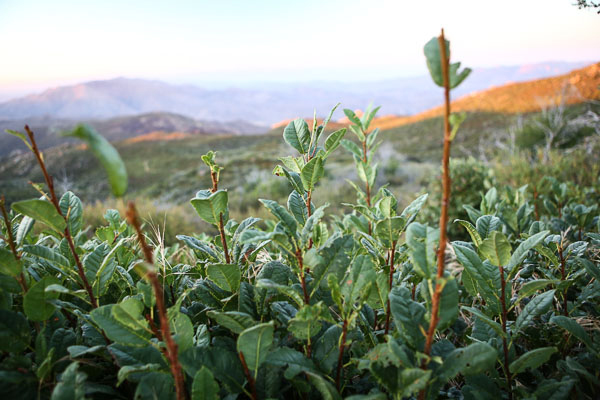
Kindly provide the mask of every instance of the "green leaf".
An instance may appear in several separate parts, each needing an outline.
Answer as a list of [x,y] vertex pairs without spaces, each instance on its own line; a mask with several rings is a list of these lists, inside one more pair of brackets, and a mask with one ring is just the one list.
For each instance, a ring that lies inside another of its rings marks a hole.
[[47,292],[46,288],[51,285],[61,283],[58,279],[52,276],[46,276],[31,286],[23,298],[23,306],[26,316],[33,321],[45,321],[53,314],[56,308],[49,300],[52,300],[58,298],[59,294],[55,292]]
[[467,376],[485,373],[493,369],[497,355],[496,349],[486,343],[480,342],[475,342],[463,348],[455,349],[448,354],[439,370],[440,379],[444,382],[454,378],[456,375],[461,374]]
[[324,162],[322,157],[318,156],[309,161],[302,169],[300,176],[304,187],[308,191],[312,190],[315,187],[317,182],[323,177],[324,173]]
[[532,249],[539,245],[546,237],[549,233],[549,231],[543,231],[529,237],[529,238],[520,243],[519,245],[512,255],[507,265],[507,269],[509,272],[511,271],[524,260],[528,252]]
[[283,135],[285,142],[295,149],[301,154],[306,154],[308,150],[310,143],[310,132],[307,123],[303,119],[297,118],[289,123],[284,130]]
[[326,152],[325,153],[324,158],[326,158],[339,146],[342,139],[345,135],[347,131],[345,127],[330,134],[327,138],[325,142],[325,148]]
[[349,255],[355,243],[352,234],[341,236],[327,242],[318,252],[318,262],[311,269],[311,274],[313,279],[312,283],[311,298],[317,290],[325,278],[330,274],[334,274],[339,279],[341,279],[350,261]]
[[322,400],[341,400],[341,397],[338,392],[332,384],[322,376],[319,374],[307,371],[305,373],[308,378],[309,382],[315,387],[321,396]]
[[440,331],[452,325],[456,320],[458,316],[459,293],[458,289],[458,285],[453,276],[449,276],[441,279],[446,280],[442,293],[441,298],[439,312],[439,319],[437,327]]
[[0,248],[0,273],[3,274],[15,277],[19,276],[22,271],[21,262],[14,257],[13,253],[6,248]]
[[76,195],[69,191],[67,191],[61,198],[59,202],[60,207],[63,215],[67,218],[70,232],[73,236],[77,234],[81,229],[83,225],[83,206],[81,201]]
[[297,224],[295,219],[283,206],[279,205],[276,201],[264,199],[258,199],[271,213],[274,216],[280,221],[281,221],[287,232],[291,235],[296,236],[297,234]]
[[292,319],[288,323],[288,330],[297,338],[301,340],[307,340],[317,334],[321,329],[321,321],[332,321],[328,309],[323,302],[319,302],[313,305],[303,305]]
[[130,375],[135,374],[159,370],[161,367],[161,365],[154,363],[149,364],[141,365],[127,365],[120,368],[117,375],[117,380],[116,387],[120,386],[124,381],[128,379]]
[[583,327],[574,320],[565,316],[553,316],[550,320],[550,322],[555,324],[564,329],[570,333],[583,343],[591,350],[597,352],[592,342],[590,337]]
[[477,218],[476,223],[476,228],[480,235],[483,239],[487,238],[492,232],[500,230],[502,226],[502,221],[498,217],[490,215],[484,215]]
[[497,322],[493,321],[491,318],[484,314],[476,308],[462,306],[461,309],[469,312],[491,328],[501,337],[505,337],[506,335],[503,330],[501,325]]
[[27,319],[20,313],[13,312],[8,310],[0,309],[0,351],[7,352],[19,353],[28,347],[31,340],[31,331]]
[[528,297],[540,290],[551,284],[556,285],[560,283],[560,280],[546,279],[538,279],[531,281],[524,284],[519,291],[517,300],[513,304],[513,306],[519,303],[523,298]]
[[346,139],[342,139],[340,142],[343,147],[349,151],[356,157],[359,159],[359,160],[363,158],[363,154],[362,150],[357,144],[352,141]]
[[410,257],[416,272],[421,276],[428,279],[436,272],[436,258],[437,244],[439,240],[439,230],[417,222],[413,222],[406,230],[406,242],[409,249]]
[[192,387],[192,400],[219,400],[219,386],[215,380],[213,375],[211,371],[206,367],[202,366],[194,376]]
[[426,371],[420,368],[408,368],[403,370],[400,375],[402,383],[402,397],[409,397],[418,392],[426,388],[432,373],[432,371]]
[[168,316],[171,332],[178,347],[178,352],[181,352],[193,346],[194,330],[193,324],[188,316],[179,311],[178,306],[172,306],[168,311]]
[[418,214],[428,197],[428,194],[423,194],[410,203],[403,211],[400,216],[406,220],[406,225],[412,223]]
[[269,350],[273,342],[274,325],[272,320],[271,322],[259,324],[243,331],[239,336],[237,340],[237,352],[243,354],[248,369],[254,373],[254,378],[256,379],[260,365],[265,361]]
[[400,234],[404,229],[406,225],[406,219],[400,216],[395,216],[383,219],[377,222],[375,226],[374,236],[379,239],[385,248],[391,248],[393,243],[399,239]]
[[20,132],[13,130],[9,129],[5,129],[5,132],[10,134],[21,139],[28,148],[32,151],[33,151],[33,149],[26,136],[26,135]]
[[235,264],[212,264],[207,266],[207,276],[212,281],[220,288],[226,291],[234,293],[239,289],[241,278],[241,273],[239,267]]
[[373,261],[371,257],[366,255],[359,255],[354,259],[348,272],[341,283],[341,293],[344,299],[344,305],[346,309],[346,315],[348,316],[350,311],[355,307],[360,309],[369,296],[372,287],[376,277]]
[[495,230],[490,236],[483,240],[478,249],[480,253],[486,257],[494,266],[506,266],[511,258],[511,246],[504,234]]
[[208,190],[202,190],[196,193],[196,197],[190,201],[190,202],[200,217],[207,222],[214,225],[218,225],[220,221],[220,217],[222,213],[224,219],[226,219],[228,207],[228,195],[226,190],[218,190],[213,193]]
[[454,242],[452,245],[459,263],[464,267],[463,276],[463,282],[464,284],[466,274],[476,283],[477,290],[486,302],[491,305],[494,311],[499,310],[499,301],[494,283],[494,278],[486,267],[482,262],[478,254],[466,246],[462,246]]
[[251,315],[243,312],[233,311],[222,312],[212,311],[212,310],[207,312],[207,316],[213,319],[220,325],[230,330],[234,333],[238,334],[242,332],[246,329],[256,324],[256,322]]
[[424,318],[426,311],[425,307],[421,304],[412,300],[410,291],[404,287],[394,287],[389,295],[392,316],[397,329],[403,338],[413,347],[418,348],[421,342],[422,344],[425,338],[423,334],[427,329],[426,323]]
[[528,369],[534,369],[538,367],[546,362],[550,359],[551,355],[558,351],[556,347],[542,347],[527,352],[514,361],[509,365],[509,369],[512,374],[517,374],[522,372]]
[[523,309],[519,315],[516,321],[515,326],[515,332],[519,331],[531,323],[535,317],[540,315],[546,312],[552,304],[553,299],[555,290],[551,290],[533,298]]
[[470,236],[472,241],[476,248],[480,246],[483,241],[479,233],[476,229],[470,222],[463,220],[456,219],[453,223],[458,223],[464,227],[466,229]]
[[282,368],[288,367],[284,373],[284,377],[289,380],[290,380],[302,372],[311,371],[317,372],[315,366],[312,360],[308,359],[303,353],[288,347],[280,347],[269,353],[265,361],[265,363]]
[[125,345],[140,347],[148,346],[150,342],[151,332],[144,328],[144,323],[138,319],[141,317],[134,314],[129,306],[125,308],[118,304],[112,304],[99,307],[91,311],[90,315],[92,320],[103,330],[107,337],[117,343]]
[[171,374],[163,372],[151,372],[144,375],[137,387],[134,395],[134,399],[139,400],[155,400],[159,399],[163,400],[175,400],[175,384]]
[[352,123],[361,128],[362,128],[362,123],[360,119],[355,113],[353,110],[348,109],[344,109],[343,111],[344,113]]
[[88,145],[90,150],[98,159],[106,171],[112,191],[115,196],[121,196],[126,192],[127,186],[127,173],[125,165],[116,149],[101,135],[92,128],[84,124],[80,124],[74,130],[63,134],[66,136],[76,137],[84,141]]
[[67,225],[64,218],[60,215],[52,204],[48,201],[36,199],[31,199],[13,203],[11,207],[15,211],[47,225],[57,231],[62,233],[65,229]]
[[51,400],[84,400],[86,397],[86,387],[85,383],[87,376],[85,373],[78,371],[79,363],[77,362],[73,362],[67,367],[61,375],[58,383],[52,391]]

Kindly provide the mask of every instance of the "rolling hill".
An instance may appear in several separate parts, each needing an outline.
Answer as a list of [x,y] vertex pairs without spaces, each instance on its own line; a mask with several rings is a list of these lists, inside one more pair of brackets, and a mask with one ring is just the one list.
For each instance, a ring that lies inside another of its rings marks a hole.
[[[340,82],[272,83],[258,83],[239,88],[206,89],[192,85],[174,85],[159,81],[119,78],[110,80],[86,82],[80,84],[49,89],[43,92],[0,103],[0,119],[19,119],[37,117],[47,117],[63,119],[101,119],[155,112],[168,112],[180,114],[195,119],[221,121],[244,120],[263,125],[267,125],[288,118],[310,114],[315,107],[321,117],[335,104],[341,102],[345,108],[363,108],[371,102],[382,105],[385,114],[410,115],[427,110],[439,104],[439,91],[427,75],[414,77],[355,83]],[[586,64],[550,62],[541,64],[488,68],[476,68],[466,82],[458,88],[455,94],[459,96],[489,88],[491,86],[546,77],[565,73]]]

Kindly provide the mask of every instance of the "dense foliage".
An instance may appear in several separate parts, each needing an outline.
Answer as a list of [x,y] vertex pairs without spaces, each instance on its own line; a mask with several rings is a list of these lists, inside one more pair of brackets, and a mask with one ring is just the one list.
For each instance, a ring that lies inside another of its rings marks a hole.
[[[471,240],[451,242],[441,257],[446,267],[440,277],[437,256],[440,230],[416,219],[428,196],[419,196],[404,209],[386,186],[376,187],[378,168],[372,157],[380,143],[369,127],[378,109],[370,109],[360,117],[346,109],[354,138],[346,139],[346,128],[325,135],[328,118],[318,126],[297,118],[284,129],[283,137],[293,155],[282,157],[273,172],[290,183],[292,190],[285,205],[265,198],[260,201],[271,217],[263,220],[251,217],[238,222],[228,216],[229,192],[219,188],[221,168],[213,151],[201,157],[211,175],[212,187],[198,191],[188,207],[220,233],[214,237],[204,234],[178,236],[179,243],[167,248],[159,231],[149,235],[130,204],[126,218],[115,210],[105,212],[105,225],[90,233],[84,226],[82,201],[71,191],[58,197],[32,133],[19,134],[32,150],[44,172],[46,188],[38,187],[44,197],[12,203],[10,212],[2,202],[2,240],[0,244],[0,391],[6,398],[99,399],[241,398],[284,399],[520,398],[537,399],[596,398],[599,392],[600,228],[597,192],[547,177],[534,193],[526,187],[490,187],[475,206],[465,207],[464,219],[452,221]],[[345,215],[328,215],[328,204],[317,206],[328,159],[341,146],[352,154],[359,182],[352,185],[358,196]],[[110,144],[103,142],[89,145],[105,160],[116,194],[124,189],[121,163],[112,168]],[[425,47],[434,81],[441,86],[439,50],[436,38]],[[453,63],[446,86],[455,87],[468,75]],[[432,325],[435,336],[429,350],[426,342]],[[436,292],[440,294],[438,313],[432,312]],[[460,122],[454,120],[452,138]],[[94,131],[81,136],[95,138]]]

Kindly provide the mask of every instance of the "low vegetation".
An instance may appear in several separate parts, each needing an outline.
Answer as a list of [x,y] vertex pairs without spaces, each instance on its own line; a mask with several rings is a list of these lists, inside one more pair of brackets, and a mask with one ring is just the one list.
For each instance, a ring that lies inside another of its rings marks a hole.
[[[379,108],[369,109],[360,117],[350,109],[343,110],[352,125],[332,131],[326,128],[335,108],[322,123],[294,119],[282,131],[287,151],[273,170],[276,188],[243,186],[239,191],[227,180],[249,180],[253,170],[240,177],[223,168],[216,153],[208,150],[202,157],[202,189],[187,197],[190,202],[176,211],[188,227],[141,221],[139,210],[149,205],[117,201],[118,209],[107,209],[95,229],[85,228],[98,212],[86,213],[82,200],[70,190],[60,194],[45,159],[37,147],[33,131],[11,132],[27,143],[39,172],[38,198],[0,203],[2,235],[0,247],[0,392],[10,399],[235,399],[385,399],[422,398],[594,399],[599,396],[600,346],[600,213],[597,169],[586,172],[579,181],[571,181],[563,169],[572,159],[554,159],[555,153],[536,142],[521,152],[539,160],[539,166],[494,173],[474,159],[450,162],[451,147],[465,142],[460,139],[464,116],[450,113],[450,91],[466,78],[470,71],[450,62],[450,45],[442,34],[425,45],[426,60],[434,82],[444,89],[446,110],[436,135],[443,129],[443,151],[431,149],[442,156],[441,178],[430,177],[431,194],[395,194],[380,177],[395,166],[378,164],[375,154],[386,137],[371,125]],[[81,125],[76,131],[107,168],[94,171],[104,177],[113,192],[119,195],[127,184],[120,159],[114,157],[114,148],[91,129]],[[353,162],[344,199],[337,197],[330,174],[347,158]],[[244,190],[262,198],[251,206],[245,204]],[[270,156],[256,152],[254,163],[271,164]],[[284,202],[268,198],[271,191],[286,192]],[[240,219],[236,213],[244,207],[256,216]],[[195,175],[171,178],[197,182]],[[202,233],[181,232],[194,229],[194,217]],[[262,138],[266,142],[281,140],[272,135]],[[520,164],[507,158],[498,162]]]

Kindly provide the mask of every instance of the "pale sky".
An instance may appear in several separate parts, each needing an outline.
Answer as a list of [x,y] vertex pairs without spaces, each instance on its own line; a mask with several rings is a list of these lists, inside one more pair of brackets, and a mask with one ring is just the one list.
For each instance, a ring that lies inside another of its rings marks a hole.
[[205,84],[217,82],[233,85],[256,81],[280,81],[293,82],[315,80],[360,81],[426,74],[422,46],[443,27],[452,43],[452,58],[472,67],[527,64],[548,61],[600,61],[600,16],[591,10],[579,10],[572,0],[410,0],[296,0],[171,0],[167,1],[85,0],[0,0],[0,96],[39,90],[46,87],[97,79],[120,77],[159,79],[167,82]]

